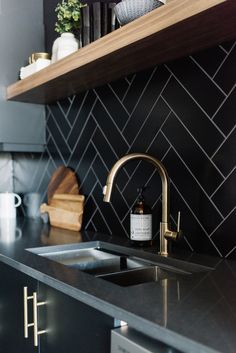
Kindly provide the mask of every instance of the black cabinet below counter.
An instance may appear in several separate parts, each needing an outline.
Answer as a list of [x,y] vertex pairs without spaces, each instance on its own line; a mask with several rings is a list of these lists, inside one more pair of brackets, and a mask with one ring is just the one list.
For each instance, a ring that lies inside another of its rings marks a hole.
[[[1,288],[0,295],[0,342],[1,352],[14,353],[26,353],[30,352],[51,353],[66,353],[64,352],[76,353],[80,352],[87,353],[106,353],[110,352],[110,337],[111,329],[114,328],[114,319],[107,315],[60,292],[1,262],[0,265],[0,284]],[[25,330],[28,331],[28,338],[25,338]],[[35,304],[37,314],[33,313]],[[36,294],[37,302],[33,301]]]

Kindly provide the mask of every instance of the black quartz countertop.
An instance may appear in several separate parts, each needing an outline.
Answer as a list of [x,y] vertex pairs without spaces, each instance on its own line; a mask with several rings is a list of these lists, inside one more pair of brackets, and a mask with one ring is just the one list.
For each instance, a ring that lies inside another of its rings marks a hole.
[[[18,219],[18,225],[23,233],[14,240],[3,241],[4,235],[0,239],[0,260],[21,271],[117,319],[126,321],[130,326],[150,336],[168,344],[186,353],[236,353],[236,262],[194,254],[173,255],[177,265],[187,261],[191,270],[193,263],[204,265],[209,269],[188,275],[182,275],[156,282],[126,287],[122,287],[100,279],[75,269],[70,268],[25,250],[36,247],[85,242],[106,242],[128,246],[128,242],[114,237],[91,232],[72,232],[53,228],[40,222]],[[167,265],[170,260],[156,255],[154,249],[133,250],[143,258],[160,261]]]

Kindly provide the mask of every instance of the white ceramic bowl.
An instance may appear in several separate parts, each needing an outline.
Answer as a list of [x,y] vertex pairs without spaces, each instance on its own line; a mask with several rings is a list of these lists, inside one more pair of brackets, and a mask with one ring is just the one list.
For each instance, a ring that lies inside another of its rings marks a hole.
[[121,25],[124,25],[149,12],[156,8],[162,6],[167,1],[165,0],[123,0],[114,7],[114,9],[116,16],[118,20]]

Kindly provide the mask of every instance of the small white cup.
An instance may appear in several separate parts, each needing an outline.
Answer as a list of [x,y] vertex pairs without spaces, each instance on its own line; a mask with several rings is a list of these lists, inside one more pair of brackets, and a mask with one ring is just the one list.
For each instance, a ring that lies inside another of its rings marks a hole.
[[13,219],[16,218],[16,209],[21,203],[21,198],[18,194],[12,193],[10,193],[6,192],[8,193],[0,193],[0,218],[9,218]]
[[41,195],[38,193],[28,193],[24,195],[23,202],[26,207],[26,217],[36,219],[36,218],[40,218],[40,213]]
[[16,226],[16,219],[12,218],[0,218],[0,242],[3,243],[8,244],[20,239],[22,237],[22,233],[21,229]]

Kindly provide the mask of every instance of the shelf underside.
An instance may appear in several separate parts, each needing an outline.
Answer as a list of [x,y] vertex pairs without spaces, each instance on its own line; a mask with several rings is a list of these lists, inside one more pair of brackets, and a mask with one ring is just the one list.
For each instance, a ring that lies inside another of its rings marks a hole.
[[236,37],[236,0],[169,0],[166,5],[159,8],[123,27],[82,48],[77,52],[24,79],[7,87],[7,100],[44,104],[50,103],[60,99],[107,83],[136,72],[192,53]]

